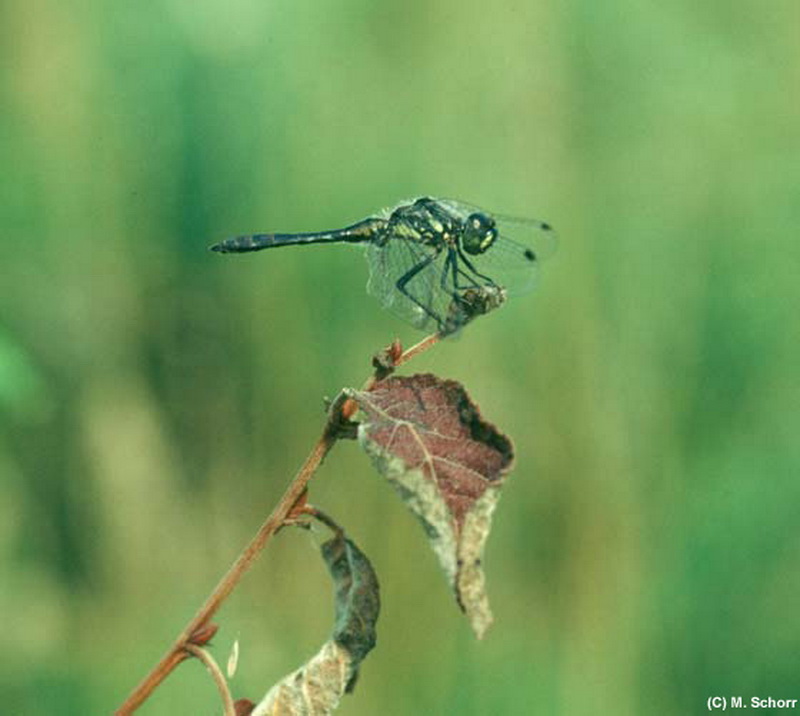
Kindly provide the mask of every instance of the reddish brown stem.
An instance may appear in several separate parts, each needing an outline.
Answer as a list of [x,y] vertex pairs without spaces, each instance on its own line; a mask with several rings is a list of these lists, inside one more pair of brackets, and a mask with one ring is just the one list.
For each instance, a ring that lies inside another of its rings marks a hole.
[[326,526],[332,531],[338,534],[344,534],[344,530],[335,520],[322,510],[311,505],[307,505],[304,510],[306,514],[310,515]]
[[337,439],[335,424],[339,419],[340,401],[332,408],[331,417],[325,431],[290,484],[277,505],[248,545],[215,588],[197,613],[176,639],[172,646],[153,669],[134,690],[115,713],[119,716],[133,713],[174,668],[185,658],[185,649],[192,635],[207,624],[253,563],[270,538],[278,529],[295,504],[302,496],[310,479]]
[[[407,362],[419,354],[429,349],[439,342],[441,337],[438,333],[434,333],[421,340],[410,348],[404,351],[391,362],[390,371]],[[344,404],[341,411],[343,419],[348,420],[357,412],[358,406],[354,400],[348,399]],[[362,390],[370,390],[380,380],[374,374],[365,384]],[[391,345],[386,351],[392,351]]]
[[[340,396],[330,408],[328,422],[322,435],[274,509],[253,538],[212,592],[200,609],[175,640],[171,647],[151,671],[132,692],[116,712],[117,716],[124,716],[134,712],[181,661],[187,657],[188,646],[192,644],[192,636],[202,631],[254,562],[269,540],[284,523],[304,493],[311,478],[339,436],[343,421],[347,421],[358,410],[355,401]],[[399,355],[391,367],[397,367],[436,344],[439,339],[438,334],[433,334]],[[377,381],[374,377],[367,382],[366,390]]]
[[223,704],[224,716],[235,716],[235,708],[228,684],[220,668],[208,650],[194,644],[187,644],[184,649],[204,663],[204,664],[214,680],[220,694]]
[[398,367],[404,363],[409,361],[417,355],[427,350],[435,345],[442,338],[438,333],[434,333],[423,339],[413,346],[402,353],[395,362],[393,366]]

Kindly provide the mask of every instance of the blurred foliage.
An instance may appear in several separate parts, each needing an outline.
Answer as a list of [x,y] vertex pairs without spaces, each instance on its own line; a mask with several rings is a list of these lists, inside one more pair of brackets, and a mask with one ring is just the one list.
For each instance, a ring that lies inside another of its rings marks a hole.
[[[515,300],[413,365],[463,381],[488,418],[517,439],[518,465],[498,510],[486,564],[497,625],[479,645],[454,607],[417,526],[353,445],[339,446],[313,485],[312,499],[344,523],[377,567],[384,597],[378,644],[344,710],[349,714],[681,714],[698,712],[709,695],[797,697],[800,569],[798,407],[798,290],[800,6],[795,2],[499,2],[489,7],[474,0],[286,2],[157,0],[136,4],[7,0],[0,8],[0,241],[0,604],[2,608],[0,699],[5,713],[107,714],[152,666],[272,505],[323,425],[322,398],[365,379],[371,354],[398,334],[408,343],[418,337],[364,295],[365,267],[353,248],[325,246],[222,259],[205,248],[226,235],[259,230],[308,230],[339,226],[402,198],[423,194],[457,197],[503,213],[546,218],[561,232],[561,250],[548,264],[538,295]],[[331,630],[332,590],[304,534],[283,532],[220,615],[220,659],[238,635],[243,648],[235,693],[256,698],[315,651]],[[201,665],[183,664],[141,713],[216,713],[216,692]]]

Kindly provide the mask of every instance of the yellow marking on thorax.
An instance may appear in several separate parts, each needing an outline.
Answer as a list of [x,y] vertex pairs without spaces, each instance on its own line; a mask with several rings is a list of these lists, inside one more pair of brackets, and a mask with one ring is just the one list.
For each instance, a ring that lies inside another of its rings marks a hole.
[[394,229],[395,233],[403,237],[410,238],[419,238],[419,232],[405,222],[400,222],[402,223],[397,224]]

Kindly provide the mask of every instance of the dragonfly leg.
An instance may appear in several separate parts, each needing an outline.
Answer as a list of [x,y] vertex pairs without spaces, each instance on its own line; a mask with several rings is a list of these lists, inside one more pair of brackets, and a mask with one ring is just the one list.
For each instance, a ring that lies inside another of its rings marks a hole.
[[438,257],[438,253],[428,256],[404,274],[396,283],[397,290],[416,305],[428,316],[436,321],[438,325],[442,325],[442,318],[428,306],[413,296],[406,288],[407,284],[416,276],[427,267]]
[[[457,289],[462,291],[471,288],[480,288],[481,285],[471,276],[458,266],[457,262],[454,257],[453,262],[453,284]],[[459,283],[459,276],[469,282],[465,285]]]
[[455,257],[452,250],[448,250],[448,254],[444,264],[440,278],[440,288],[445,292],[455,297],[455,292],[449,289],[447,285],[448,281],[448,274],[452,275],[452,287],[458,290],[457,269]]
[[[464,291],[470,288],[480,288],[480,284],[476,281],[459,267],[455,252],[451,249],[449,253],[441,276],[440,283],[441,288],[455,300],[459,300],[460,296],[460,291]],[[452,279],[451,288],[446,285],[448,274],[448,268]],[[459,283],[459,276],[465,278],[469,283],[466,285]]]
[[[475,279],[460,268],[456,251],[450,248],[440,278],[440,286],[443,292],[451,296],[451,302],[448,308],[448,314],[444,322],[440,324],[440,334],[447,335],[454,333],[477,315],[487,312],[482,308],[483,302],[475,299],[481,295],[475,293],[483,288]],[[469,283],[464,284],[459,282],[459,275]]]
[[[455,252],[451,249],[448,253],[440,278],[440,286],[444,292],[448,293],[453,299],[458,300],[460,296],[459,291],[463,291],[472,288],[480,288],[481,284],[459,267]],[[459,282],[459,276],[466,280],[468,284],[463,284]],[[476,275],[489,279],[474,271]],[[448,273],[452,280],[448,283]]]
[[[458,251],[459,257],[474,275],[484,280],[486,283],[485,285],[493,286],[497,285],[492,279],[476,270],[474,266],[464,254],[459,246]],[[466,276],[464,272],[459,269],[459,272]],[[475,283],[476,288],[479,284]]]

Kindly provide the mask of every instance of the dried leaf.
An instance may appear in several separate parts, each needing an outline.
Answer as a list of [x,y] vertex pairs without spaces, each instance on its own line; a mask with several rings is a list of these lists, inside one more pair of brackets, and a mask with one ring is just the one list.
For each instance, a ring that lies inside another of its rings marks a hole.
[[513,445],[509,439],[481,417],[477,408],[459,382],[441,380],[432,375],[387,378],[366,391],[349,393],[358,404],[364,416],[359,428],[359,440],[379,471],[397,488],[403,500],[421,521],[461,607],[466,613],[477,636],[481,638],[492,621],[481,563],[482,554],[503,478],[510,471],[513,461]]
[[252,716],[316,716],[331,713],[337,706],[343,694],[351,691],[356,680],[360,663],[375,644],[376,638],[375,626],[379,611],[379,590],[377,578],[368,560],[353,543],[342,534],[338,535],[322,545],[322,555],[328,566],[335,585],[335,623],[332,637],[312,659],[299,669],[274,686],[252,712]]
[[357,675],[358,666],[376,644],[376,625],[380,610],[379,587],[376,575],[368,559],[351,541],[340,534],[322,545],[322,553],[336,586],[335,605],[335,623],[332,639],[349,652],[353,660],[352,674],[346,688],[347,693],[352,691]]
[[232,679],[235,675],[238,667],[239,654],[240,650],[238,637],[234,642],[228,658],[226,671],[228,679]]
[[329,714],[337,707],[350,677],[352,658],[346,650],[331,640],[325,643],[320,651],[302,667],[285,678],[271,688],[262,701],[252,710],[252,716],[313,716]]

